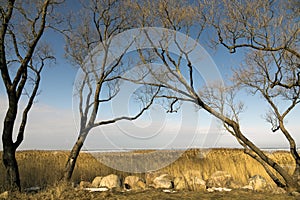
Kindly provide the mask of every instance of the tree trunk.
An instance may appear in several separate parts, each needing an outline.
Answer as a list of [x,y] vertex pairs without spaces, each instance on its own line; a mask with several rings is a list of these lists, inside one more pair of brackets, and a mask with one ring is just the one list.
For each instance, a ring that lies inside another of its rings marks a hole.
[[65,167],[62,179],[64,181],[70,181],[75,167],[76,161],[77,159],[84,142],[86,138],[86,134],[84,133],[79,136],[70,153],[66,164]]
[[[209,106],[206,104],[198,97],[197,100],[198,105],[200,106],[213,115],[219,119],[230,127],[232,127],[233,131],[231,132],[238,140],[243,146],[248,148],[252,150],[256,155],[254,157],[252,156],[254,158],[264,166],[264,164],[266,164],[272,168],[277,172],[280,174],[280,175],[285,181],[286,190],[290,192],[291,191],[300,191],[300,187],[299,186],[298,181],[295,177],[295,172],[293,176],[290,174],[277,163],[266,155],[266,154],[253,143],[244,136],[240,130],[239,126],[236,122],[217,112]],[[296,159],[296,171],[298,171],[297,166],[298,161]],[[274,176],[273,178],[271,177],[274,181]],[[255,158],[258,157],[259,159]],[[277,184],[276,180],[275,183]]]
[[295,191],[300,192],[300,188],[299,184],[298,184],[296,179],[291,180],[293,181],[286,181],[286,186],[287,184],[286,191],[289,192],[293,192]]
[[[272,168],[284,179],[285,183],[286,190],[290,192],[293,191],[299,191],[299,186],[296,179],[292,176],[294,175],[289,174],[288,171],[283,168],[277,163],[266,155],[265,153],[249,140],[244,136],[240,130],[238,125],[234,125],[233,128],[237,138],[239,139],[248,147],[254,152],[255,152],[259,159],[256,159],[258,158],[251,156],[254,158],[264,166],[266,164],[270,166]],[[279,187],[278,182],[274,180],[274,177],[270,176]],[[270,175],[270,173],[266,172]]]
[[9,185],[9,190],[14,191],[20,191],[21,188],[20,185],[19,171],[17,161],[15,155],[16,150],[13,146],[9,145],[3,145],[3,161],[6,171],[7,178]]
[[298,179],[299,179],[300,182],[300,165],[298,164],[297,163],[293,174],[293,176]]
[[[293,174],[293,178],[296,180],[297,184],[298,192],[300,192],[300,165],[299,164],[296,164],[295,170]],[[296,162],[298,163],[300,161]]]
[[17,113],[17,101],[15,96],[14,95],[10,95],[9,102],[9,108],[6,114],[4,122],[3,132],[2,136],[3,148],[3,163],[5,167],[6,170],[7,180],[9,184],[9,190],[16,191],[21,189],[20,184],[19,171],[17,161],[15,156],[16,148],[16,147],[12,139],[14,125]]

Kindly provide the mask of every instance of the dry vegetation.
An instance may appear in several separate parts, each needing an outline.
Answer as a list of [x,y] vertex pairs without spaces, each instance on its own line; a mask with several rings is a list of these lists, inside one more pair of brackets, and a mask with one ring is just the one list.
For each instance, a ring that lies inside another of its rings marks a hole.
[[[272,182],[265,172],[261,165],[238,149],[224,149],[204,150],[192,149],[183,153],[182,156],[170,165],[159,170],[174,176],[187,176],[196,175],[206,180],[214,171],[223,170],[229,172],[233,177],[235,181],[245,186],[249,177],[258,174],[266,178],[270,183]],[[52,190],[64,199],[68,199],[68,196],[63,197],[63,189],[56,187],[56,189],[49,189],[49,186],[57,185],[57,181],[61,178],[63,168],[68,156],[68,152],[60,151],[18,151],[17,158],[19,164],[21,180],[23,189],[29,187],[36,186],[40,186],[47,189],[48,193]],[[90,154],[86,153],[81,153],[78,160],[74,173],[72,181],[76,184],[82,180],[91,181],[95,176],[99,175],[103,176],[113,173],[118,175],[122,178],[132,173],[118,171],[110,168],[102,164]],[[293,158],[286,152],[275,152],[270,155],[276,159],[281,165],[287,168],[292,172],[293,168]],[[139,152],[119,153],[106,153],[106,157],[115,157],[124,158],[120,162],[128,163],[133,156],[148,154],[150,152],[137,151]],[[157,154],[151,154],[151,162],[160,163],[168,157],[172,157],[174,151],[169,150],[161,151]],[[0,192],[4,190],[5,174],[3,165],[1,163],[0,168]],[[190,192],[191,195],[195,195],[190,199],[195,199],[199,198],[204,199],[209,198],[209,196],[196,196],[201,194]],[[152,191],[153,195],[166,195],[156,191]],[[106,193],[101,195],[100,199],[107,195],[105,198],[109,197],[110,193]],[[171,194],[170,199],[179,197],[178,194]],[[239,195],[234,191],[231,198],[234,199],[234,195],[241,196],[243,192]],[[52,199],[42,192],[37,195],[46,195],[45,199]],[[145,174],[134,174],[144,178]],[[217,198],[224,199],[221,193]],[[188,195],[184,191],[181,195]],[[137,195],[143,195],[143,193],[138,193]],[[256,199],[261,199],[258,195]],[[37,199],[44,197],[38,196]],[[265,196],[262,194],[255,194],[260,195]],[[88,196],[87,199],[92,197]],[[162,196],[160,198],[166,198]]]
[[175,200],[179,199],[190,200],[239,200],[293,200],[298,199],[292,196],[286,195],[271,195],[267,193],[258,193],[254,192],[240,191],[236,190],[229,193],[225,192],[216,192],[214,193],[200,192],[184,191],[171,194],[163,192],[159,190],[150,190],[135,192],[128,192],[124,193],[120,192],[113,192],[91,193],[83,190],[79,191],[75,191],[74,188],[62,189],[58,187],[56,189],[52,188],[41,192],[37,194],[28,195],[24,194],[14,194],[11,199],[34,200],[41,200],[39,199],[48,200],[70,200],[104,200],[135,200],[139,199],[148,200]]

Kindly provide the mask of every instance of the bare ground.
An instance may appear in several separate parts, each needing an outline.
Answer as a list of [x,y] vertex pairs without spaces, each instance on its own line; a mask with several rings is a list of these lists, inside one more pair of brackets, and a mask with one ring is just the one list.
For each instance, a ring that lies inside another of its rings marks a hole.
[[91,200],[89,199],[98,200],[104,199],[111,200],[135,200],[139,199],[146,200],[157,200],[155,199],[164,200],[174,200],[178,199],[191,200],[223,200],[227,199],[236,200],[294,200],[300,199],[300,197],[296,197],[289,194],[279,194],[263,193],[250,191],[234,190],[230,192],[216,192],[210,193],[206,192],[186,191],[180,191],[173,193],[166,193],[161,190],[157,190],[133,191],[125,192],[119,191],[97,192],[91,192],[82,190],[78,190],[71,188],[62,190],[59,188],[55,188],[53,187],[35,194],[15,193],[10,195],[9,199],[36,200],[42,199],[47,200],[59,199],[66,200]]

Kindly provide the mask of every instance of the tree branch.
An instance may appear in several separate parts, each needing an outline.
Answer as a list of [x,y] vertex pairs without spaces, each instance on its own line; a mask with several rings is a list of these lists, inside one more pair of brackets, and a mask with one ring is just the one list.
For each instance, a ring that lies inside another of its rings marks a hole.
[[160,88],[158,88],[154,95],[152,97],[148,104],[137,114],[135,116],[131,117],[126,116],[118,117],[114,119],[103,121],[98,122],[93,124],[92,126],[93,128],[98,126],[111,124],[117,122],[117,121],[126,120],[131,121],[136,119],[142,115],[146,110],[148,110],[153,103],[155,98],[159,92],[160,90]]

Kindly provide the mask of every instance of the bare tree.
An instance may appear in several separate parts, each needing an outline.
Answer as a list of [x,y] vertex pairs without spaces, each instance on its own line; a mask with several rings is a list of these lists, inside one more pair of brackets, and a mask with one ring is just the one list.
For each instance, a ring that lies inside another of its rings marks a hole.
[[[216,33],[216,43],[220,43],[232,53],[243,47],[243,53],[248,53],[245,59],[244,66],[234,72],[233,86],[229,87],[221,86],[224,84],[201,84],[201,77],[197,76],[197,62],[193,61],[195,56],[192,49],[188,49],[181,43],[176,36],[172,38],[176,48],[180,53],[174,56],[170,43],[162,42],[158,45],[152,42],[153,51],[156,55],[157,61],[164,65],[166,69],[159,71],[148,68],[154,80],[135,81],[141,84],[146,84],[163,88],[166,94],[160,93],[159,97],[169,99],[169,112],[176,112],[175,106],[178,102],[183,101],[191,102],[214,116],[221,121],[228,132],[232,134],[243,147],[246,153],[258,161],[278,186],[290,191],[300,190],[299,182],[299,157],[294,139],[284,123],[284,119],[299,102],[299,22],[296,17],[300,10],[294,8],[292,1],[285,2],[279,1],[229,1],[205,2],[201,5],[206,5],[208,15],[202,18],[210,22]],[[272,123],[272,131],[280,130],[287,139],[290,145],[290,152],[295,161],[295,172],[291,174],[276,162],[245,136],[240,127],[239,114],[243,109],[243,104],[235,100],[236,91],[245,87],[250,88],[253,94],[260,93],[270,106],[271,112],[266,114],[267,121]],[[192,37],[199,34],[191,34],[193,30],[197,30],[195,26],[189,26],[181,31]],[[176,19],[167,18],[175,30],[180,30],[176,23]],[[164,13],[170,13],[171,5],[163,1],[165,6]],[[277,104],[277,100],[282,100],[289,106],[284,108]],[[141,57],[146,60],[147,55],[141,53]],[[198,26],[200,30],[203,24],[199,22]],[[154,40],[149,35],[148,40]],[[167,23],[162,25],[169,28]]]
[[[297,17],[299,14],[299,9],[297,9],[297,2],[289,1],[284,2],[280,1],[273,1],[261,0],[257,2],[243,1],[245,2],[231,1],[223,0],[225,1],[216,1],[213,7],[213,13],[215,13],[213,20],[213,25],[217,32],[219,42],[233,53],[234,53],[240,48],[251,48],[256,50],[276,52],[281,51],[285,51],[288,53],[292,54],[298,58],[300,57],[297,45],[299,39],[297,38],[299,33],[299,21]],[[225,9],[218,9],[222,7]]]
[[[239,49],[246,53],[244,62],[242,66],[234,72],[234,79],[235,84],[248,88],[254,95],[260,94],[270,106],[270,110],[266,115],[267,122],[271,123],[273,133],[280,130],[290,144],[290,152],[295,161],[295,169],[293,174],[289,174],[275,162],[256,150],[256,147],[248,147],[247,153],[261,163],[278,186],[290,189],[300,188],[298,183],[299,178],[300,159],[295,141],[292,134],[288,130],[285,123],[285,119],[288,115],[299,103],[300,79],[299,63],[300,59],[299,48],[299,40],[300,26],[298,17],[299,13],[299,4],[295,1],[270,1],[262,0],[254,2],[248,1],[242,2],[225,0],[221,2],[216,2],[216,8],[221,5],[225,8],[221,10],[217,9],[214,12],[216,13],[213,25],[217,33],[218,42],[225,47],[233,54]],[[274,174],[270,172],[269,167],[274,169],[280,174]],[[279,102],[283,102],[286,106],[282,106]],[[282,182],[282,177],[285,183]]]
[[[116,46],[113,47],[111,38],[121,32],[134,26],[129,21],[127,5],[129,5],[127,1],[109,0],[93,0],[89,1],[81,1],[83,9],[80,15],[80,20],[76,21],[78,26],[73,27],[71,32],[66,37],[67,44],[66,53],[68,57],[81,71],[81,76],[75,84],[77,90],[76,94],[79,100],[78,106],[80,122],[79,127],[79,135],[71,151],[64,169],[63,180],[70,181],[76,162],[77,158],[84,143],[90,131],[94,128],[99,126],[111,124],[123,120],[134,120],[141,116],[150,106],[154,100],[154,96],[158,93],[159,88],[153,92],[153,96],[144,103],[142,108],[135,116],[121,116],[106,120],[98,120],[96,116],[101,114],[101,105],[110,101],[118,95],[121,77],[129,68],[123,65],[122,61],[131,43],[117,56],[111,61],[111,52],[115,50]],[[74,26],[74,23],[69,23]]]
[[[41,78],[41,73],[45,65],[54,59],[50,48],[47,44],[39,42],[47,26],[47,17],[54,4],[60,3],[51,0],[39,1],[18,1],[10,0],[5,2],[0,2],[1,22],[0,33],[1,37],[0,44],[0,69],[3,82],[5,86],[8,100],[8,109],[5,116],[2,136],[3,148],[3,162],[6,169],[9,186],[10,190],[20,190],[20,182],[18,166],[15,156],[15,152],[24,139],[24,135],[28,114],[34,102],[35,97],[37,96]],[[15,141],[13,137],[14,129],[16,126],[16,118],[19,111],[22,115],[20,124],[18,126],[17,137]],[[24,109],[19,107],[21,103],[25,103]],[[27,98],[22,98],[22,96]]]

